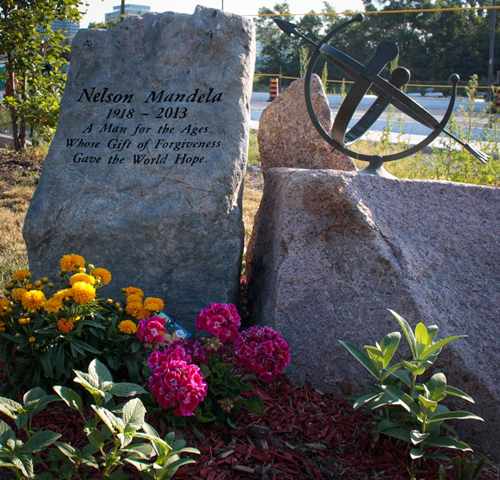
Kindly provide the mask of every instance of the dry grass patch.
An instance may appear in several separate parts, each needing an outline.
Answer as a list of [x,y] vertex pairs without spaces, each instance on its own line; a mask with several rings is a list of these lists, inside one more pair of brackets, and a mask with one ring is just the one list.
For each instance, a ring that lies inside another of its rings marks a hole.
[[8,281],[15,270],[22,268],[27,268],[28,262],[27,257],[26,246],[22,236],[22,231],[26,210],[20,212],[16,212],[8,208],[0,207],[0,284],[4,285]]

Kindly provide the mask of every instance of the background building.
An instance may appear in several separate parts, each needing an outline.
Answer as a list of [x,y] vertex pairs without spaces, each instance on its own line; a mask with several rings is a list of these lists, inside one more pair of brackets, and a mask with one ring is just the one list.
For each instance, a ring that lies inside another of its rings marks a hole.
[[[151,6],[132,4],[125,4],[125,16],[136,15],[142,15],[151,11]],[[113,6],[113,12],[107,13],[105,15],[105,21],[106,23],[111,20],[115,19],[119,19],[121,12],[121,5]]]

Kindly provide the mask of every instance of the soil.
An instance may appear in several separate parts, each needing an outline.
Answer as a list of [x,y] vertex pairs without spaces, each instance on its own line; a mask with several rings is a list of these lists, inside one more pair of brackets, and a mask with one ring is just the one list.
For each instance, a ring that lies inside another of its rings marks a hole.
[[35,154],[18,154],[8,151],[0,151],[0,193],[4,190],[19,185],[28,184],[36,184],[38,178],[42,168],[44,158]]
[[[253,395],[257,395],[263,402],[266,415],[245,414],[237,420],[236,426],[207,424],[196,427],[186,427],[176,431],[176,437],[185,439],[187,446],[197,447],[202,454],[193,456],[195,464],[181,468],[175,476],[176,480],[219,480],[242,479],[279,480],[376,480],[410,480],[411,463],[408,446],[385,437],[373,437],[371,433],[372,425],[370,416],[353,410],[349,402],[319,391],[306,384],[298,385],[285,375],[281,375],[270,385],[255,379]],[[62,434],[61,440],[81,448],[86,439],[82,431],[82,421],[78,414],[59,403],[54,403],[35,416],[35,427],[44,427]],[[0,192],[35,177],[34,184],[43,164],[42,158],[21,156],[8,152],[0,154]],[[450,462],[446,465],[446,478],[438,475],[439,462],[431,459],[422,462],[417,474],[418,479],[458,478]],[[499,466],[489,462],[479,478],[483,480],[500,480]],[[164,435],[169,428],[162,416],[154,413],[148,421]],[[261,169],[251,167],[250,172],[256,177],[251,181],[257,184]],[[15,478],[5,469],[0,468],[0,479]],[[445,451],[452,457],[458,456],[452,451]]]

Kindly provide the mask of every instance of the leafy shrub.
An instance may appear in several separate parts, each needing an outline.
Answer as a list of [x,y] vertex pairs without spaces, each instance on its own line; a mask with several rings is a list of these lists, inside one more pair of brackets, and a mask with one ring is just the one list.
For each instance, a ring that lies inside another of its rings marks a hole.
[[[356,399],[354,405],[355,410],[365,406],[373,412],[376,423],[373,433],[386,435],[409,443],[411,460],[426,458],[450,459],[445,455],[430,450],[436,447],[442,447],[467,451],[472,450],[467,444],[457,439],[456,434],[446,421],[450,420],[483,419],[467,411],[451,411],[441,403],[448,395],[474,403],[471,397],[457,388],[448,385],[445,375],[439,372],[434,374],[425,382],[417,381],[434,363],[442,348],[449,343],[466,336],[459,335],[437,340],[438,326],[425,327],[422,323],[417,324],[414,333],[406,320],[395,312],[391,311],[403,331],[411,351],[412,359],[390,364],[402,338],[400,332],[392,332],[385,336],[382,341],[374,346],[365,346],[366,353],[351,343],[344,341],[339,341],[363,366],[378,382],[366,384],[373,391]],[[441,435],[442,429],[450,432],[453,436]]]

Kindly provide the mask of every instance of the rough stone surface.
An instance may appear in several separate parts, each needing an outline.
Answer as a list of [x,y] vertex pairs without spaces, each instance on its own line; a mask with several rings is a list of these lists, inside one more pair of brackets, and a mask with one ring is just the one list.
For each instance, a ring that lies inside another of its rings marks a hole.
[[56,278],[59,259],[64,254],[77,252],[96,265],[109,269],[114,278],[105,294],[117,296],[122,287],[135,284],[149,295],[164,298],[167,313],[187,326],[193,323],[196,313],[210,302],[235,302],[238,294],[238,281],[244,234],[241,210],[241,196],[246,162],[250,120],[249,109],[255,53],[254,26],[250,19],[198,6],[193,15],[169,12],[128,18],[112,30],[80,30],[73,42],[71,69],[62,102],[59,126],[46,160],[39,184],[27,215],[24,231],[30,266],[35,276],[51,274]]
[[[353,160],[339,151],[332,151],[332,147],[322,138],[313,125],[306,108],[304,89],[305,78],[301,78],[295,81],[263,111],[259,123],[258,139],[262,171],[265,179],[267,169],[275,167],[283,167],[313,169],[332,169],[346,171],[352,171],[356,170]],[[333,115],[321,81],[317,75],[313,75],[311,79],[311,94],[312,104],[318,119],[326,132],[330,132],[333,124]]]
[[249,283],[249,303],[255,322],[272,326],[290,343],[292,356],[288,374],[299,381],[308,381],[320,389],[346,395],[368,393],[362,386],[371,377],[338,342],[340,338],[361,347],[380,341],[387,333],[401,329],[387,308],[396,311],[414,327],[418,322],[439,327],[439,338],[466,333],[468,338],[455,341],[444,348],[435,366],[447,376],[449,384],[464,390],[475,399],[476,404],[460,404],[445,400],[450,407],[469,410],[484,418],[485,422],[471,421],[455,422],[465,441],[499,460],[500,428],[500,383],[498,339],[500,335],[500,189],[437,181],[392,180],[373,176],[322,170],[276,169],[269,170],[266,180],[253,256],[253,268]]

